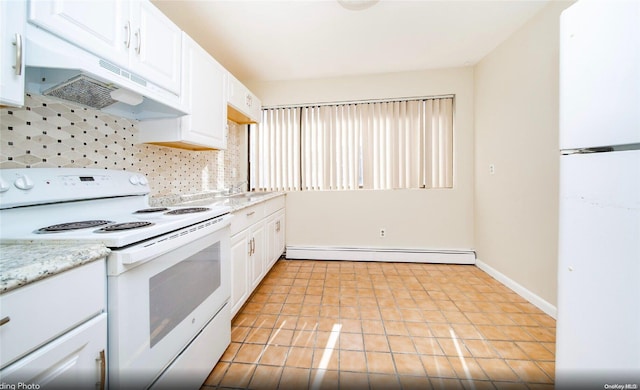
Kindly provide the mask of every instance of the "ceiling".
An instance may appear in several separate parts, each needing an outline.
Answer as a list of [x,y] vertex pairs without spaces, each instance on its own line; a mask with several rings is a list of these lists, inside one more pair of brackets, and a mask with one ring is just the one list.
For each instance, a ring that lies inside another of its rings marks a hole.
[[344,8],[335,0],[290,0],[286,1],[264,0],[151,0],[154,4],[241,81],[267,81],[321,78],[410,71],[474,65],[527,21],[550,0],[527,1],[523,0],[473,1],[381,0],[367,9],[356,11]]

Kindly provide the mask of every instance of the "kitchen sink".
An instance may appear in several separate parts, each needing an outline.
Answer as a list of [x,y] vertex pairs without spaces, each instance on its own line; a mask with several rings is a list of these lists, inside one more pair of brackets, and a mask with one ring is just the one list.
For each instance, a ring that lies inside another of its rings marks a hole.
[[227,198],[238,199],[248,199],[249,201],[258,199],[264,196],[271,194],[273,192],[243,192],[241,193],[229,194],[225,195],[221,195],[221,197]]
[[199,207],[227,206],[242,205],[262,198],[267,195],[274,193],[272,192],[241,192],[241,193],[218,195],[214,197],[184,202],[178,204],[178,206]]

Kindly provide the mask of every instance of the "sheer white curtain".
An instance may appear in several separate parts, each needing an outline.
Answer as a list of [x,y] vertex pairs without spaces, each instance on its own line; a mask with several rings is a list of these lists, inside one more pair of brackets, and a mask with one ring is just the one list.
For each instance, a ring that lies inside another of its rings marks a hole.
[[262,110],[262,122],[257,126],[253,127],[250,137],[250,146],[251,182],[252,188],[270,191],[288,191],[300,189],[300,120],[298,108],[279,108]]

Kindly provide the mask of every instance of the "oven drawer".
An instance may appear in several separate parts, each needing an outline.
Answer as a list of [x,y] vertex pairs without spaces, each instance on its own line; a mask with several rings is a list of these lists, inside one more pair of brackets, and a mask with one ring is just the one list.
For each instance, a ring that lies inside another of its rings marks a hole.
[[104,311],[106,304],[106,271],[105,260],[102,259],[25,286],[0,296],[0,318],[4,322],[0,327],[0,369],[5,366]]
[[237,233],[240,232],[255,223],[258,222],[265,216],[264,211],[264,203],[259,203],[259,204],[239,210],[233,213],[234,217],[231,223],[231,234],[232,236]]

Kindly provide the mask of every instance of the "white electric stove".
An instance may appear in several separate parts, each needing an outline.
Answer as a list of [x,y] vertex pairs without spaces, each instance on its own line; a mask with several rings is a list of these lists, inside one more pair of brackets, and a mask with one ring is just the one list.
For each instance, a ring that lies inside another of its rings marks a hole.
[[0,169],[0,243],[55,242],[101,243],[112,250],[107,258],[108,382],[110,388],[199,388],[230,342],[230,318],[228,301],[230,296],[230,262],[229,225],[232,217],[228,206],[200,207],[149,207],[149,185],[144,175],[126,171],[73,168]]
[[229,206],[201,207],[150,207],[148,203],[149,185],[144,175],[123,171],[88,169],[48,169],[10,169],[0,170],[0,215],[2,219],[0,239],[4,243],[16,240],[72,240],[101,243],[111,248],[120,248],[188,226],[229,213]]

